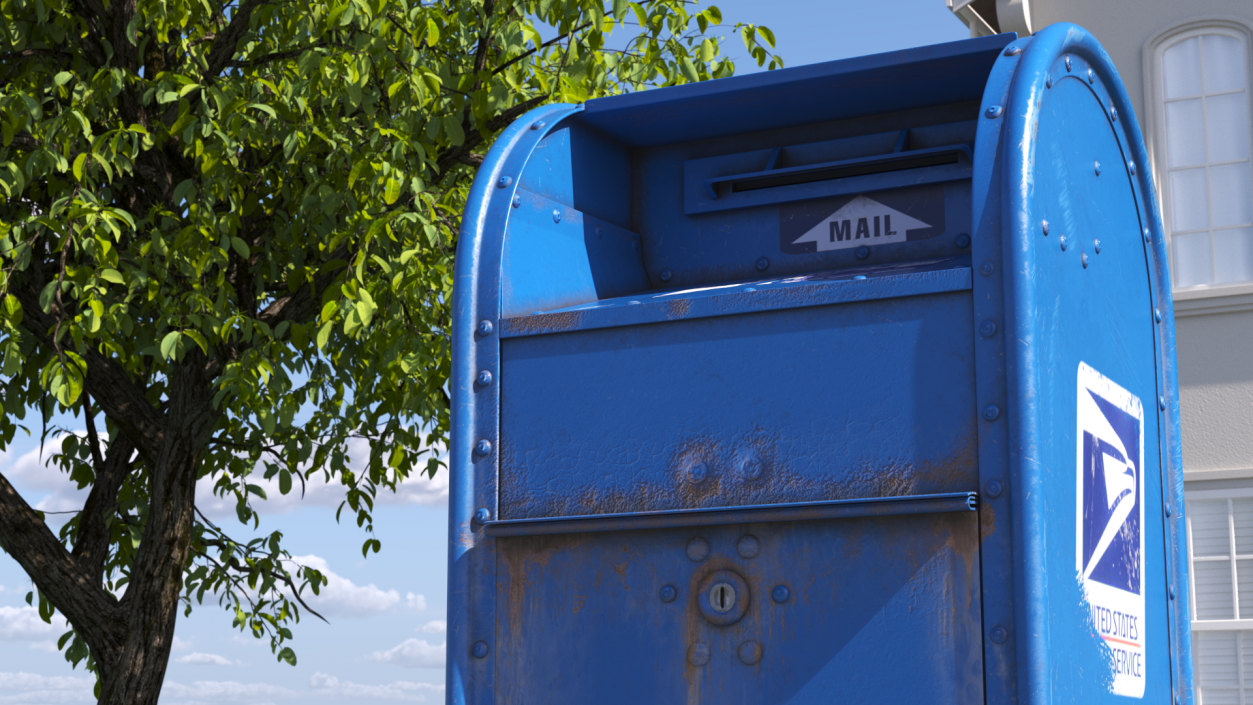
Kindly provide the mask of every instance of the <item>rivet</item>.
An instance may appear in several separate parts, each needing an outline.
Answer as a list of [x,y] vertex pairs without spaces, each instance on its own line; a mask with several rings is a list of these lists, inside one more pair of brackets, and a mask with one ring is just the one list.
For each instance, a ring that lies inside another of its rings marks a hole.
[[986,338],[991,337],[997,332],[997,326],[995,322],[991,320],[986,320],[981,324],[980,331],[981,335]]
[[738,654],[740,661],[746,665],[755,665],[760,661],[762,654],[762,647],[760,643],[755,640],[748,640],[741,644],[738,649]]
[[1003,111],[1002,107],[999,105],[992,105],[987,108],[984,115],[988,118],[993,119],[1000,117]]
[[660,591],[660,598],[663,602],[668,603],[673,602],[677,596],[677,589],[672,585],[664,585]]
[[488,654],[489,650],[486,642],[481,640],[475,642],[472,647],[472,653],[476,658],[481,659],[485,658]]
[[1019,54],[1023,49],[1019,46],[1011,46],[1005,50],[1004,55],[1009,56],[1014,56]]
[[697,666],[705,666],[709,661],[710,656],[708,646],[703,643],[696,643],[691,646],[688,653],[689,662]]
[[474,517],[475,522],[482,524],[487,523],[491,518],[491,511],[484,507],[476,510]]
[[1165,514],[1168,518],[1172,515],[1172,511],[1170,505],[1166,505],[1165,510]]
[[673,273],[669,268],[664,268],[659,272],[659,277],[660,281],[664,282],[668,282],[672,279]]
[[1090,84],[1093,84],[1095,80],[1095,74],[1093,70],[1089,69],[1087,73],[1087,77]]
[[864,275],[857,275],[852,278],[855,280],[866,280],[868,276]]
[[1096,254],[1100,254],[1101,250],[1101,241],[1098,239],[1094,239],[1094,249]]
[[554,209],[552,212],[552,216],[555,223],[560,223],[562,216],[561,209]]
[[1164,411],[1166,408],[1166,401],[1164,396],[1159,396],[1159,408]]
[[486,336],[491,334],[493,330],[493,326],[491,321],[485,319],[480,321],[477,327],[477,330],[480,335]]
[[521,205],[521,195],[516,193],[515,194],[512,200],[512,207],[517,208]]
[[856,259],[862,260],[866,259],[869,254],[869,249],[866,245],[862,245],[857,248],[855,252]]
[[1002,494],[1003,490],[1001,483],[995,480],[987,482],[986,489],[986,493],[989,497],[994,498],[998,497]]
[[764,271],[768,269],[770,265],[770,260],[766,257],[762,256],[757,259],[755,265],[757,271]]
[[1151,236],[1149,228],[1145,227],[1143,230],[1143,234],[1144,240],[1147,243],[1151,241]]
[[1086,252],[1081,253],[1081,262],[1082,266],[1086,269],[1088,266],[1088,257]]
[[[740,463],[739,469],[741,477],[746,480],[756,480],[761,476],[763,467],[760,458],[755,454],[749,454],[742,459]],[[755,291],[755,289],[750,288],[745,291]]]
[[781,604],[787,602],[790,597],[790,589],[785,585],[776,585],[771,592],[772,599],[777,603]]
[[746,535],[741,537],[737,544],[737,551],[742,558],[751,559],[757,556],[760,552],[760,544],[758,539],[752,535]]
[[756,292],[757,290],[756,288],[752,287],[747,287],[742,290],[742,291],[751,293],[752,292]]
[[530,129],[535,130],[543,128],[547,124],[543,121],[537,121],[530,126]]
[[510,185],[512,181],[512,177],[507,175],[499,177],[497,183],[498,188],[504,188]]
[[1051,74],[1051,73],[1046,75],[1046,88],[1050,88],[1053,84],[1053,78]]
[[957,235],[955,239],[955,243],[958,248],[967,248],[970,244],[970,238],[969,234],[963,233]]
[[999,407],[993,404],[986,405],[982,412],[983,417],[989,422],[994,421],[999,418],[1000,412]]
[[1041,227],[1043,235],[1047,237],[1049,235],[1050,229],[1049,222],[1046,220],[1041,220]]
[[688,470],[688,475],[693,482],[700,483],[706,480],[708,476],[708,470],[704,462],[699,462],[692,465]]
[[1099,161],[1094,161],[1094,171],[1097,176],[1099,176],[1101,172],[1101,165]]
[[1059,237],[1060,248],[1064,251],[1067,249],[1067,238],[1063,235]]
[[1154,309],[1154,319],[1156,323],[1160,323],[1162,319],[1162,315],[1159,309]]
[[641,303],[640,301],[636,300],[630,300],[626,303],[629,305],[640,305]]
[[690,540],[686,548],[686,553],[690,560],[697,562],[704,560],[708,556],[709,550],[709,545],[704,539],[698,537]]
[[480,439],[475,446],[475,452],[480,455],[487,455],[492,451],[492,443],[486,439]]
[[1128,161],[1128,168],[1131,174],[1134,175],[1137,173],[1137,167],[1135,161]]
[[1008,634],[1007,630],[1003,627],[998,625],[993,627],[990,631],[989,635],[992,641],[997,644],[1003,644],[1007,640]]
[[990,262],[985,261],[980,265],[979,270],[980,273],[985,276],[989,276],[993,273],[995,269],[994,265]]
[[1110,106],[1110,116],[1112,120],[1117,121],[1118,119],[1118,112],[1116,107]]
[[1070,56],[1065,56],[1064,61],[1067,72],[1070,72],[1072,68],[1072,61]]
[[481,370],[478,374],[476,380],[480,386],[486,386],[491,384],[493,378],[492,373],[488,370]]
[[1174,600],[1176,595],[1175,594],[1175,590],[1173,585],[1169,587],[1169,599]]

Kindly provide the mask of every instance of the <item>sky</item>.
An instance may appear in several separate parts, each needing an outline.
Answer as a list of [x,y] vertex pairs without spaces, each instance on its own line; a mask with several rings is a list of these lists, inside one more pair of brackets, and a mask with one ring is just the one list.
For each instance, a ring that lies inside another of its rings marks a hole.
[[[446,601],[447,475],[442,473],[433,480],[410,479],[396,496],[381,496],[375,515],[376,536],[383,541],[382,552],[362,558],[362,533],[350,519],[337,525],[334,514],[341,496],[333,487],[313,485],[303,501],[272,491],[262,507],[262,530],[282,529],[288,549],[304,563],[322,570],[331,580],[311,605],[329,620],[329,625],[309,616],[295,627],[296,667],[277,663],[267,644],[231,629],[231,617],[210,600],[179,621],[161,702],[166,705],[228,702],[249,705],[304,701],[342,705],[387,701],[438,703],[444,701],[444,632]],[[791,67],[968,38],[967,29],[946,9],[944,0],[883,0],[874,3],[806,0],[714,0],[724,19],[726,42],[741,74],[757,70],[729,29],[737,21],[766,25],[775,32],[778,52]],[[62,622],[46,625],[24,600],[31,583],[9,556],[0,554],[0,705],[38,705],[54,703],[92,703],[93,678],[80,668],[73,671],[56,648],[56,640],[65,630]],[[37,439],[20,439],[0,456],[0,470],[31,504],[47,512],[81,508],[85,495],[56,470],[42,466]],[[211,517],[231,526],[235,512],[200,487],[197,505]]]

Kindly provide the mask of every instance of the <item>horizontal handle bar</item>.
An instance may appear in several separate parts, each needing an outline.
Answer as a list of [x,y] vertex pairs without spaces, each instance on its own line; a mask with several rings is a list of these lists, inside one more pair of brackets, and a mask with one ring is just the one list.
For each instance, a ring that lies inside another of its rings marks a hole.
[[838,500],[636,513],[624,513],[489,521],[483,525],[488,536],[499,537],[543,535],[639,530],[758,523],[789,522],[879,516],[976,511],[977,507],[977,492],[961,492],[943,494]]

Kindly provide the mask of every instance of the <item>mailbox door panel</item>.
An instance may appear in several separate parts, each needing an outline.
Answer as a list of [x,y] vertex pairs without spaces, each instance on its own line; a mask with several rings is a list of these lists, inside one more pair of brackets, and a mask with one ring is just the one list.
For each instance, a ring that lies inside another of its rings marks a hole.
[[968,291],[502,340],[501,489],[499,515],[503,519],[646,511],[977,490],[971,298]]
[[1047,236],[1041,223],[1027,244],[1034,249],[1037,271],[1032,284],[1038,307],[1034,338],[1041,417],[1038,473],[1025,490],[1038,493],[1050,531],[1045,572],[1053,584],[1046,605],[1050,632],[1054,702],[1126,702],[1125,697],[1161,704],[1171,700],[1170,636],[1168,632],[1158,398],[1154,312],[1139,217],[1124,154],[1097,95],[1080,63],[1070,76],[1060,60],[1054,71],[1061,76],[1044,101],[1039,125],[1033,212],[1049,224]]
[[[842,520],[501,539],[498,563],[497,703],[708,703],[729,704],[869,702],[882,703],[983,703],[977,513],[967,512]],[[698,601],[716,570],[742,576],[748,594],[735,594],[747,609],[736,623],[717,626],[704,617]],[[746,559],[737,548],[744,535],[756,537],[759,551]],[[708,554],[697,562],[687,548],[694,539],[707,542]],[[666,585],[675,588],[673,601],[664,601]]]

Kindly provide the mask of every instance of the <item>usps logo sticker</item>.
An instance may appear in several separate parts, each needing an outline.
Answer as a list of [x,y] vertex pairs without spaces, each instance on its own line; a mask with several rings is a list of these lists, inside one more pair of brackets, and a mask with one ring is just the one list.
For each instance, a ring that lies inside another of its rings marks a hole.
[[1143,407],[1140,399],[1081,361],[1078,369],[1077,446],[1076,560],[1078,577],[1090,608],[1093,624],[1110,654],[1113,694],[1142,698],[1145,692],[1146,662],[1145,603],[1143,580],[1145,566],[1144,540]]
[[793,204],[780,209],[780,249],[786,254],[802,254],[920,240],[938,236],[945,230],[944,191],[943,185],[928,185],[887,191],[849,195]]

